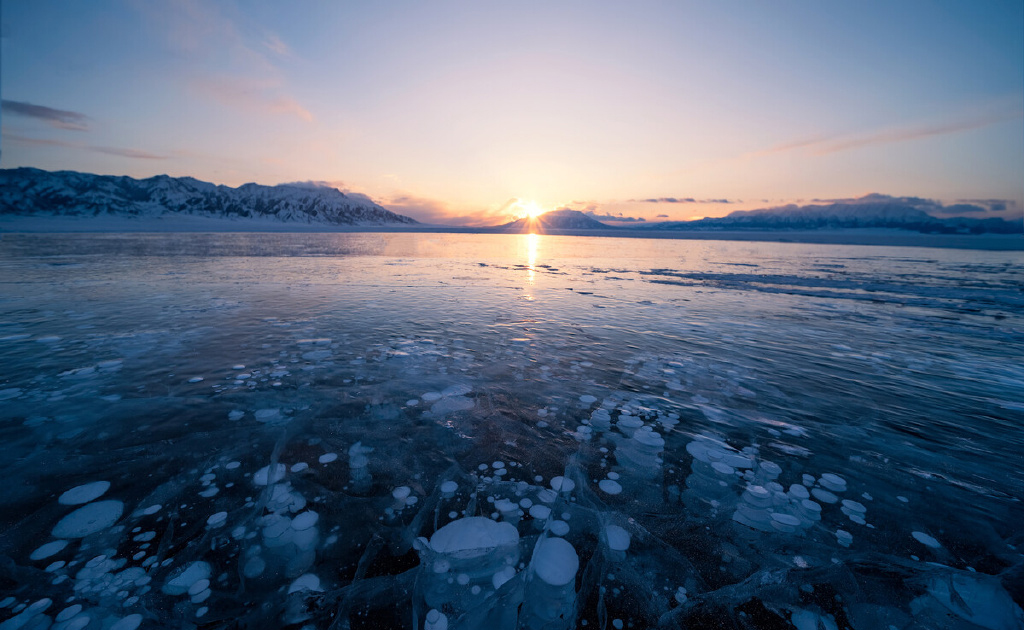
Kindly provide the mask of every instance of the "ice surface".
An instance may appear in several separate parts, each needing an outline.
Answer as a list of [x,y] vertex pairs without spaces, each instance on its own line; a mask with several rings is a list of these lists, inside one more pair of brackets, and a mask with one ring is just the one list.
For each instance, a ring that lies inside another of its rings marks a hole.
[[[764,628],[1020,628],[1020,510],[1024,375],[1016,350],[1024,344],[1020,265],[1008,255],[691,241],[684,250],[650,240],[630,258],[609,258],[580,239],[559,241],[580,250],[562,259],[547,237],[539,237],[535,263],[497,252],[505,237],[378,235],[192,235],[168,247],[162,237],[26,237],[7,234],[0,243],[0,264],[11,278],[0,304],[0,391],[7,491],[0,494],[1,568],[0,623],[25,627],[108,628],[142,615],[141,627],[192,626],[406,628]],[[82,535],[54,540],[46,534],[74,525]],[[113,482],[97,496],[84,491],[99,480]],[[58,498],[67,492],[86,502],[66,506]],[[395,256],[388,248],[407,241],[416,245]],[[119,254],[94,256],[99,241]]]

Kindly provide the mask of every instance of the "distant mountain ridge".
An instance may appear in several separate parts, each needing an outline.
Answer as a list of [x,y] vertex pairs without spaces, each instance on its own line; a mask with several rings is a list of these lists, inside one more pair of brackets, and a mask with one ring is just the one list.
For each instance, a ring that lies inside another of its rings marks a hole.
[[980,218],[956,216],[939,218],[928,213],[924,208],[946,212],[982,212],[983,208],[967,204],[944,206],[936,202],[915,198],[898,198],[875,194],[852,200],[800,206],[793,205],[771,208],[733,212],[724,217],[690,221],[650,223],[634,229],[703,230],[794,230],[872,228],[893,228],[928,233],[1020,233],[1022,229],[1021,221],[1008,221],[1000,217]]
[[252,183],[233,188],[201,181],[190,177],[173,177],[161,175],[145,179],[64,171],[51,172],[32,168],[0,169],[0,215],[58,216],[67,217],[111,216],[140,218],[185,215],[233,219],[262,218],[292,223],[335,225],[411,225],[419,223],[412,218],[394,213],[365,198],[347,195],[334,188],[304,184],[261,185]]
[[582,212],[563,208],[545,213],[536,217],[528,217],[520,219],[498,226],[503,229],[527,231],[536,229],[543,230],[616,229],[592,218]]

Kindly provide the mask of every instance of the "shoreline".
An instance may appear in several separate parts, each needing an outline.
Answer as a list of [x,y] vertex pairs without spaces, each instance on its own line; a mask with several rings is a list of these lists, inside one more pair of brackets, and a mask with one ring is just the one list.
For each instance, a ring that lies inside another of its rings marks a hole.
[[[155,217],[139,219],[116,217],[33,217],[0,215],[0,239],[4,234],[77,233],[302,233],[416,233],[439,234],[523,234],[517,230],[453,226],[424,225],[408,226],[337,226],[281,223],[273,220],[249,219],[240,220],[202,217]],[[923,247],[1001,251],[1024,251],[1024,235],[1010,234],[928,234],[884,228],[821,230],[738,230],[704,231],[662,230],[640,230],[633,228],[610,228],[594,230],[548,230],[543,234],[555,236],[583,236],[644,239],[705,240],[903,247]]]

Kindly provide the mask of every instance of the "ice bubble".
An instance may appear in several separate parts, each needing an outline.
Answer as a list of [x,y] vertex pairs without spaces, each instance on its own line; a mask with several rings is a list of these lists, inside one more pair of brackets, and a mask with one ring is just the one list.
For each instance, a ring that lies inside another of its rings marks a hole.
[[443,397],[458,396],[464,396],[472,391],[472,387],[466,384],[457,384],[445,388],[441,393]]
[[324,464],[330,463],[338,459],[337,453],[331,452],[320,456],[318,459],[319,463]]
[[835,533],[837,541],[841,546],[848,547],[852,543],[853,539],[852,534],[845,530],[839,529]]
[[687,600],[687,591],[685,587],[680,586],[677,590],[674,596],[675,600],[680,604],[684,604]]
[[624,626],[623,622],[621,619],[617,618],[612,620],[612,624],[615,629],[616,630],[621,630]]
[[912,532],[912,536],[919,542],[930,548],[935,548],[933,549],[941,548],[941,545],[937,539],[923,532],[917,531]]
[[105,494],[111,485],[108,481],[97,481],[77,486],[64,492],[57,501],[62,505],[78,505],[87,503]]
[[150,506],[149,506],[141,512],[145,515],[151,515],[157,513],[164,507],[160,504],[155,504]]
[[260,409],[255,412],[255,417],[258,422],[265,423],[274,422],[280,419],[280,409],[276,408],[268,408],[264,409]]
[[544,505],[536,504],[529,508],[529,513],[533,518],[541,520],[546,520],[550,516],[551,510],[550,508]]
[[605,528],[605,535],[610,549],[614,551],[625,551],[629,548],[631,540],[630,535],[624,528],[616,525],[607,525]]
[[222,511],[212,514],[207,520],[207,525],[211,528],[218,528],[222,526],[226,523],[227,516],[227,512]]
[[802,485],[798,484],[792,484],[789,489],[789,495],[795,499],[800,500],[809,499],[810,495],[806,487]]
[[289,587],[288,592],[289,594],[300,591],[308,591],[321,592],[320,579],[314,574],[308,573],[302,575],[295,579]]
[[286,475],[287,467],[283,464],[275,464],[273,474],[269,465],[258,470],[253,476],[253,483],[258,486],[264,486],[275,483],[283,479]]
[[562,520],[552,520],[549,525],[549,529],[552,534],[558,536],[564,536],[569,533],[570,529],[569,524]]
[[610,495],[619,495],[622,491],[622,486],[618,482],[611,479],[602,479],[598,485],[600,490]]
[[577,553],[570,543],[561,538],[541,538],[536,544],[531,565],[535,575],[548,585],[555,586],[567,585],[574,580],[579,566],[579,559]]
[[419,397],[425,402],[434,402],[439,400],[443,397],[441,393],[432,391],[433,392],[426,392]]
[[453,521],[437,530],[430,539],[429,544],[433,551],[446,554],[457,553],[463,558],[468,558],[484,555],[491,549],[502,546],[518,544],[519,534],[515,526],[506,522],[497,522],[485,517],[472,516]]
[[492,577],[492,584],[495,590],[497,590],[508,581],[515,577],[516,571],[514,567],[510,566],[507,566],[496,572]]
[[243,567],[243,572],[244,576],[250,579],[256,578],[262,574],[267,566],[265,562],[260,556],[256,556],[249,559]]
[[838,502],[838,497],[831,492],[820,488],[813,488],[811,493],[815,498],[824,503],[830,504],[834,504]]
[[64,609],[55,617],[55,621],[59,623],[67,621],[79,614],[84,607],[80,604],[74,604]]
[[810,611],[797,609],[793,611],[790,621],[797,630],[838,630],[838,627],[830,616],[823,616]]
[[819,481],[825,488],[834,492],[842,492],[846,491],[847,487],[846,481],[841,477],[832,473],[823,473],[821,476]]
[[40,560],[48,558],[54,555],[64,549],[68,543],[66,540],[57,540],[42,545],[32,552],[30,556],[30,560]]
[[407,486],[399,486],[392,491],[392,495],[395,499],[404,502],[409,496],[412,490]]
[[909,500],[906,496],[897,495],[897,497],[896,497],[900,502],[907,503],[909,502]]
[[549,482],[552,489],[565,493],[571,492],[575,488],[575,484],[572,480],[559,476],[555,476]]
[[306,511],[295,516],[291,523],[292,530],[301,531],[311,528],[317,523],[319,516],[317,512],[313,511]]
[[209,580],[211,573],[211,568],[209,564],[203,561],[195,561],[172,573],[173,577],[166,582],[162,589],[165,594],[172,595],[185,595],[193,585],[201,580]]
[[189,596],[194,596],[208,589],[210,585],[210,579],[201,579],[190,586],[187,592]]
[[424,626],[424,630],[448,630],[448,621],[447,616],[435,609],[431,609],[426,615]]
[[241,364],[237,364],[232,367],[233,370],[241,370],[245,369],[245,365]]
[[244,417],[245,412],[240,410],[234,410],[228,413],[228,417],[230,421],[237,421]]
[[595,396],[589,395],[582,395],[579,397],[579,401],[588,405],[593,403],[597,400]]
[[304,462],[299,462],[294,464],[290,467],[290,471],[294,473],[301,472],[309,468],[308,464]]
[[187,381],[190,383],[198,383],[203,381],[205,379],[202,377],[197,377],[199,376],[191,378]]
[[112,526],[122,515],[124,506],[121,501],[113,500],[108,500],[88,504],[66,516],[53,527],[52,534],[58,538],[82,538]]

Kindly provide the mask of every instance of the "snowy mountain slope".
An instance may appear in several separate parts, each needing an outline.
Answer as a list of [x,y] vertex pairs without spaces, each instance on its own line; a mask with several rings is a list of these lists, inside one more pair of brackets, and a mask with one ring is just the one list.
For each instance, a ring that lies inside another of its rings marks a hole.
[[863,228],[891,228],[930,233],[955,232],[992,233],[1021,233],[1021,222],[995,217],[981,218],[957,216],[951,217],[937,217],[928,212],[961,212],[982,213],[985,209],[967,204],[943,206],[937,202],[915,198],[898,198],[881,195],[869,195],[862,198],[838,202],[799,206],[794,205],[745,211],[735,211],[724,217],[678,222],[648,223],[634,229],[709,230],[789,230]]
[[203,182],[190,177],[176,178],[162,175],[140,180],[124,176],[105,176],[67,171],[51,172],[30,168],[0,169],[0,215],[57,216],[87,217],[96,216],[149,217],[184,215],[224,218],[266,218],[292,223],[335,225],[365,225],[416,224],[415,220],[392,212],[366,199],[346,195],[334,188],[295,184],[267,186],[249,183],[236,188]]
[[527,231],[533,228],[546,229],[566,229],[570,230],[583,229],[615,229],[588,216],[582,212],[568,209],[551,211],[533,218],[524,218],[501,225],[500,228]]

